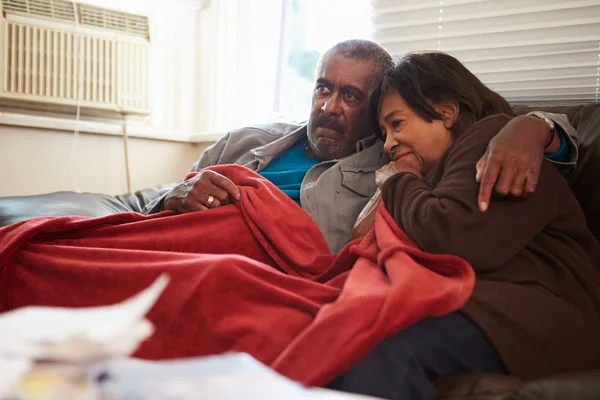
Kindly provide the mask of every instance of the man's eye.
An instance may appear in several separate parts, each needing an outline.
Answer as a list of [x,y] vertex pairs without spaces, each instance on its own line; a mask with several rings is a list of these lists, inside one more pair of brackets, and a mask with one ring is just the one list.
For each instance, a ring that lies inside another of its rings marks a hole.
[[315,92],[320,93],[326,93],[328,91],[327,87],[321,84],[320,84],[315,87]]
[[352,93],[347,92],[347,93],[344,94],[345,99],[350,102],[352,102],[358,100],[358,97]]

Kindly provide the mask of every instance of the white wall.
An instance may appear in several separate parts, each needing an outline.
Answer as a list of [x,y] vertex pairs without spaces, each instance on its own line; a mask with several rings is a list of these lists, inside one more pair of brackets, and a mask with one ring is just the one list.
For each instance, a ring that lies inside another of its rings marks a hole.
[[[123,144],[122,137],[80,133],[77,143],[72,171],[69,170],[73,133],[68,132],[4,126],[0,127],[0,197],[37,194],[65,190],[74,190],[78,187],[79,191],[110,194],[118,194],[127,192]],[[198,158],[207,144],[198,144],[132,138],[128,141],[132,191],[181,181],[191,166]]]

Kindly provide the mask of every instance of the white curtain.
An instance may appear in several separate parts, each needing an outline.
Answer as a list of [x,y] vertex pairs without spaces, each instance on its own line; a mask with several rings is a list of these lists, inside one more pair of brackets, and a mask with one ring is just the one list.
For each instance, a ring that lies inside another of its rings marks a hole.
[[374,38],[397,57],[414,50],[442,50],[454,55],[484,82],[515,104],[560,104],[598,102],[600,93],[600,0],[421,0],[372,0],[374,11],[372,18],[374,29]]
[[200,12],[199,32],[197,36],[201,39],[196,90],[200,97],[200,105],[196,114],[197,132],[209,138],[231,129],[258,122],[263,122],[273,117],[273,106],[275,99],[277,70],[280,60],[280,32],[283,0],[255,0],[251,1],[229,0],[212,0],[208,7]]
[[[230,129],[257,122],[262,122],[274,117],[273,113],[277,81],[276,76],[280,53],[280,36],[283,0],[180,0],[176,1],[140,0],[82,0],[87,3],[123,11],[148,15],[150,24],[151,55],[150,76],[151,127],[161,133],[184,139],[191,137],[195,140],[214,140]],[[135,131],[137,127],[132,123],[130,130]]]

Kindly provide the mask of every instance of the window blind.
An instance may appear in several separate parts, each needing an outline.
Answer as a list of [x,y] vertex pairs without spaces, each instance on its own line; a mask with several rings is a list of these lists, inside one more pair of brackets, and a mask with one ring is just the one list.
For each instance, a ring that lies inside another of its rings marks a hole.
[[461,61],[487,85],[501,94],[513,104],[552,105],[599,102],[600,98],[600,0],[576,1],[572,0],[372,0],[373,38],[398,58],[407,52],[418,50],[440,50],[451,54]]

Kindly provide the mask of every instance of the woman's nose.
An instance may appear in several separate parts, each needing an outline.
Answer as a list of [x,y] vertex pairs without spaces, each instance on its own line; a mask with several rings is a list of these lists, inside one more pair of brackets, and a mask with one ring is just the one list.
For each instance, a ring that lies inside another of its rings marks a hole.
[[393,136],[388,134],[385,141],[384,146],[384,150],[389,154],[393,154],[399,145],[399,143]]

